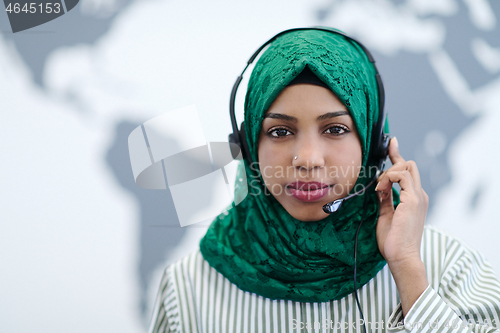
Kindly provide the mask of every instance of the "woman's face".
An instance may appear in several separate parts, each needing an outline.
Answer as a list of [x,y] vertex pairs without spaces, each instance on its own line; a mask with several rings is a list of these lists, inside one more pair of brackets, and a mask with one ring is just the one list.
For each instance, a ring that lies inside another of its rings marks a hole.
[[268,190],[293,217],[302,221],[317,221],[329,216],[321,210],[323,205],[334,200],[347,196],[354,185],[361,169],[362,159],[362,150],[360,140],[353,121],[347,109],[332,91],[320,86],[309,84],[295,84],[285,88],[275,100],[267,112],[263,121],[258,143],[258,155],[260,172]]

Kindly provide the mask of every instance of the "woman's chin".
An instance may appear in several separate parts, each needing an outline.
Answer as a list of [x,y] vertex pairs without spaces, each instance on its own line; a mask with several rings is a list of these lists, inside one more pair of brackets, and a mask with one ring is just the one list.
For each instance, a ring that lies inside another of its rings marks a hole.
[[300,207],[303,205],[291,205],[288,207],[284,207],[291,216],[298,220],[305,222],[314,222],[322,220],[330,215],[326,213],[322,210],[323,203],[316,203],[314,204],[310,204],[305,207]]
[[274,196],[277,200],[288,213],[293,217],[298,220],[306,222],[314,222],[322,220],[330,215],[323,211],[323,206],[328,203],[335,200],[345,196],[343,193],[341,196],[337,195],[328,195],[318,199],[310,201],[306,200],[299,200],[301,199],[296,197],[289,195]]

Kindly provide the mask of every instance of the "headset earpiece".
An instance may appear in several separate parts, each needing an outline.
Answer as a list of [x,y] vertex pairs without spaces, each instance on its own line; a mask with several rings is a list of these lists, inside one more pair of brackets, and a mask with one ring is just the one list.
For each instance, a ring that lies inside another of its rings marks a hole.
[[231,154],[233,159],[237,159],[237,157],[239,154],[241,150],[241,146],[238,139],[235,137],[234,133],[230,133],[228,137],[228,140],[230,144],[230,148]]
[[390,142],[390,138],[391,139],[389,135],[385,133],[383,133],[383,137],[382,138],[381,143],[379,146],[379,151],[377,152],[379,157],[379,158],[384,160],[386,159],[388,155],[388,151]]
[[390,136],[389,135],[385,133],[381,133],[380,136],[377,141],[373,142],[373,144],[371,148],[371,154],[370,159],[375,160],[385,160],[388,155],[388,148],[390,140]]
[[236,133],[230,133],[228,139],[229,143],[235,144],[240,149],[234,149],[237,148],[233,145],[230,145],[231,152],[233,159],[237,159],[237,158],[241,150],[242,157],[245,161],[245,159],[250,162],[249,156],[250,156],[248,144],[246,139],[246,135],[244,123],[243,121],[240,126],[240,130]]

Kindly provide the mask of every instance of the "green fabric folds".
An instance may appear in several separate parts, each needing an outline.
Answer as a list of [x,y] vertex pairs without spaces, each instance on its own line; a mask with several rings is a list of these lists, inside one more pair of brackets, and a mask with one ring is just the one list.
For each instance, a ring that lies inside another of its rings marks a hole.
[[[366,199],[366,216],[359,233],[358,241],[357,288],[363,286],[381,270],[386,263],[379,251],[376,239],[376,223],[379,211],[377,196],[372,187],[363,194],[346,201],[338,211],[322,220],[314,222],[303,222],[292,217],[267,190],[255,164],[249,165],[246,161],[237,169],[240,175],[246,173],[249,193],[240,204],[219,215],[212,223],[200,244],[201,253],[208,263],[240,289],[273,299],[282,299],[305,302],[321,302],[340,299],[353,292],[354,248],[355,234],[362,217],[364,204]],[[348,108],[356,126],[362,145],[364,171],[374,164],[368,158],[373,125],[378,119],[378,99],[374,68],[360,47],[338,34],[314,30],[306,30],[288,33],[276,39],[262,55],[256,64],[250,78],[245,101],[245,127],[252,160],[258,163],[257,146],[263,116],[279,93],[307,66],[331,89]],[[370,179],[368,172],[362,172],[356,184],[367,184]],[[242,195],[240,180],[236,177],[235,199]],[[394,191],[394,206],[399,203],[399,195]]]

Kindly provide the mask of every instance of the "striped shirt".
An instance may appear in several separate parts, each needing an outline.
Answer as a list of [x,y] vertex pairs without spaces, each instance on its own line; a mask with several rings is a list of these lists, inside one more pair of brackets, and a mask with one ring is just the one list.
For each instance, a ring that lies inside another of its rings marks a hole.
[[[362,322],[353,293],[339,300],[314,303],[268,299],[253,293],[242,291],[209,265],[198,250],[166,268],[162,278],[149,331],[151,333],[178,332],[229,333],[238,332],[363,332]],[[491,267],[478,252],[471,249],[459,240],[432,226],[425,226],[422,240],[421,257],[425,265],[429,285],[412,306],[403,321],[402,309],[396,285],[387,264],[374,278],[357,291],[363,314],[367,332],[500,332],[496,327],[500,327],[500,285]]]

